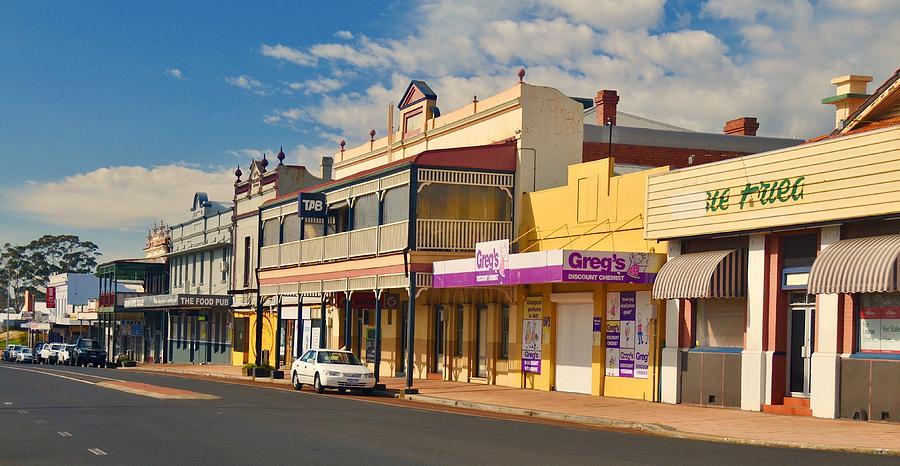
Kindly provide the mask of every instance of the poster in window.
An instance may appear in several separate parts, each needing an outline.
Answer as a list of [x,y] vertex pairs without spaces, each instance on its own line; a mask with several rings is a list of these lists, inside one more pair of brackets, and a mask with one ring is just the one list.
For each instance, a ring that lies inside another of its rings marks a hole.
[[524,319],[523,324],[522,353],[522,368],[523,372],[541,373],[542,335],[542,320],[538,319]]
[[649,290],[639,292],[620,292],[607,294],[607,310],[606,314],[609,319],[606,323],[605,329],[606,337],[606,376],[637,378],[649,378],[649,335],[650,321],[652,310]]
[[900,354],[900,307],[888,306],[890,307],[875,307],[862,309],[860,313],[860,337],[859,341],[860,351],[893,354]]

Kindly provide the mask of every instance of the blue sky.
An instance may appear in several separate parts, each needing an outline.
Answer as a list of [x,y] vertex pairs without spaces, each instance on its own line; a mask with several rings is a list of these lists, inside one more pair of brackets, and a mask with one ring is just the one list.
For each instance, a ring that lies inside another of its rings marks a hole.
[[622,110],[700,130],[719,132],[725,120],[741,115],[759,116],[763,135],[811,137],[828,130],[834,115],[818,101],[833,92],[828,79],[844,73],[874,74],[876,85],[897,67],[895,44],[900,42],[900,7],[888,0],[860,0],[849,5],[838,2],[713,0],[700,2],[651,0],[497,0],[492,2],[433,0],[416,2],[347,1],[343,2],[0,2],[0,161],[0,242],[24,242],[45,233],[75,233],[99,243],[107,259],[139,255],[144,232],[158,218],[174,224],[185,220],[194,190],[205,190],[218,199],[228,198],[234,167],[283,145],[291,163],[316,164],[319,157],[337,149],[337,141],[363,142],[372,127],[384,134],[384,107],[397,100],[411,77],[429,81],[446,112],[477,95],[487,96],[511,85],[520,66],[528,68],[527,81],[556,87],[571,95],[590,96],[602,88],[619,89]]

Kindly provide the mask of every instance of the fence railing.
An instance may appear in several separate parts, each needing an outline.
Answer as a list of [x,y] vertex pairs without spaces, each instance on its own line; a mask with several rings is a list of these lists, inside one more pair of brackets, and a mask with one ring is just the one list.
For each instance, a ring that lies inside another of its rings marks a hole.
[[474,250],[476,242],[490,241],[512,237],[512,221],[484,221],[462,220],[432,219],[418,219],[417,226],[416,248],[423,250],[442,250],[465,251]]

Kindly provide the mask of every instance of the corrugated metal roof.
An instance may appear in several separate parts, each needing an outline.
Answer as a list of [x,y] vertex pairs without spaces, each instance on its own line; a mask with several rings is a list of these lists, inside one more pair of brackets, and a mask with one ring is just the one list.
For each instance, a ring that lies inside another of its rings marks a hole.
[[871,292],[891,292],[898,291],[898,257],[900,257],[900,235],[889,235],[843,240],[823,250],[816,259],[810,272],[808,283],[808,292],[812,294],[825,294]]

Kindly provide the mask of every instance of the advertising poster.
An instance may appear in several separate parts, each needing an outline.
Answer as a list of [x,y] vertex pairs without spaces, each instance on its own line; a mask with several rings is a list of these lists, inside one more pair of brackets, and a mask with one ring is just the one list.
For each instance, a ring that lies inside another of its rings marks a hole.
[[620,292],[607,294],[607,320],[605,328],[606,338],[606,375],[631,378],[647,378],[649,374],[649,338],[648,333],[652,311],[649,290],[639,292]]
[[594,316],[593,319],[592,326],[593,346],[597,347],[602,346],[602,339],[603,333],[602,318]]
[[541,373],[542,331],[542,320],[538,319],[523,319],[522,368],[523,372]]
[[525,302],[525,315],[524,319],[542,319],[543,301],[543,297],[526,297]]
[[900,308],[893,307],[864,308],[860,313],[860,351],[892,354],[900,354]]

